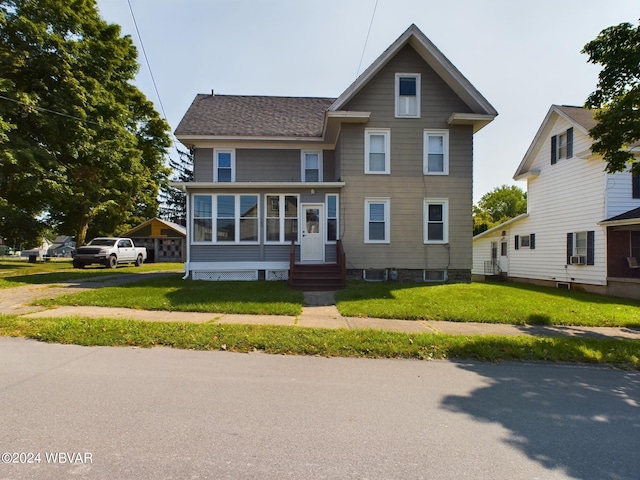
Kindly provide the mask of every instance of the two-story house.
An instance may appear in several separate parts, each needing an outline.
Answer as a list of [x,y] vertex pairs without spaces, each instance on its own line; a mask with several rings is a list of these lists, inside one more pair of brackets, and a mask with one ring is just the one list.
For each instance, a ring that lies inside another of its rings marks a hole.
[[[588,132],[596,123],[591,110],[578,107],[552,105],[515,173],[514,180],[527,180],[527,213],[475,236],[473,244],[474,256],[473,274],[480,276],[500,274],[514,280],[556,286],[563,288],[581,288],[593,292],[640,299],[640,269],[632,268],[635,259],[640,258],[640,177],[634,176],[629,171],[612,174],[605,172],[606,164],[602,158],[591,151],[593,141]],[[638,150],[636,145],[630,147],[631,152]]]
[[498,113],[417,27],[412,24],[339,98],[305,98],[198,94],[174,133],[194,154],[194,181],[174,184],[187,193],[188,209],[186,279],[287,279],[293,266],[313,265],[312,270],[320,271],[320,266],[342,263],[351,278],[380,279],[388,277],[424,281],[470,281],[472,260],[472,194],[473,134],[493,120]]

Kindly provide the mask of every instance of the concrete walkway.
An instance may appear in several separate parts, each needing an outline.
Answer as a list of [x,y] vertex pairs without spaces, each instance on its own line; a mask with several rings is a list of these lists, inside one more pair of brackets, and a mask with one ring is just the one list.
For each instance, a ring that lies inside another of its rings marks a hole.
[[514,325],[459,322],[397,320],[368,318],[342,317],[335,305],[334,292],[305,292],[305,303],[300,316],[247,315],[189,312],[152,311],[123,308],[110,308],[87,306],[66,306],[49,309],[25,304],[27,296],[31,302],[34,298],[53,297],[63,294],[75,293],[92,287],[83,285],[54,288],[48,288],[40,286],[19,287],[6,292],[12,294],[10,299],[4,298],[0,301],[0,313],[21,315],[26,318],[43,318],[76,316],[91,318],[102,318],[127,319],[144,321],[177,322],[265,325],[274,325],[339,329],[375,329],[411,333],[439,333],[461,335],[490,335],[513,336],[519,335],[542,336],[563,336],[589,338],[631,339],[640,340],[640,330],[614,327],[564,327],[558,326]]

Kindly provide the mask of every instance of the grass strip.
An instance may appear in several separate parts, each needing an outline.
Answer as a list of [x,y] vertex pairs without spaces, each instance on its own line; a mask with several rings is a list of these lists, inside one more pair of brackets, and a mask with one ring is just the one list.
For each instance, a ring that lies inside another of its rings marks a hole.
[[276,326],[168,323],[105,319],[89,319],[76,317],[49,319],[44,318],[30,319],[14,316],[0,316],[0,335],[25,337],[47,342],[91,346],[123,346],[150,347],[159,346],[197,350],[224,350],[238,352],[260,351],[272,354],[314,355],[334,357],[395,358],[428,359],[470,359],[484,361],[540,361],[603,364],[624,368],[640,369],[640,342],[629,340],[530,337],[472,336],[421,333],[413,334],[373,330],[326,329]]

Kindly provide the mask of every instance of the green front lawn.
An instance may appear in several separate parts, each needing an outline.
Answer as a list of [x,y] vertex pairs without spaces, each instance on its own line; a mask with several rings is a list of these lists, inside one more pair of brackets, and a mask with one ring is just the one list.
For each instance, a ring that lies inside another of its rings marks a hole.
[[300,314],[303,301],[303,293],[289,289],[285,282],[219,282],[182,280],[182,275],[178,274],[134,283],[111,287],[105,287],[73,295],[69,295],[36,303],[42,305],[88,305],[108,307],[121,307],[151,310],[159,310],[237,314],[282,315],[296,316]]
[[84,269],[74,269],[71,263],[71,259],[53,259],[47,262],[30,263],[25,259],[6,259],[0,259],[0,289],[4,289],[31,284],[38,284],[72,282],[102,277],[106,275],[113,275],[130,274],[157,271],[171,271],[183,269],[183,263],[152,263],[144,264],[139,268],[132,265],[122,265],[115,269],[108,269],[98,265],[89,266]]
[[[640,302],[558,289],[511,283],[483,283],[435,285],[407,285],[391,283],[350,282],[346,290],[336,292],[337,308],[343,316],[398,319],[525,324],[640,327]],[[182,280],[180,274],[167,277],[144,281],[133,284],[98,289],[47,301],[44,305],[89,305],[137,308],[141,309],[227,313],[296,315],[301,312],[303,297],[300,292],[290,290],[284,282],[214,282]]]
[[478,282],[467,284],[423,285],[408,285],[388,283],[351,282],[346,290],[337,292],[336,299],[339,311],[344,316],[455,321],[515,324],[570,325],[591,326],[631,326],[640,327],[640,302],[559,289],[522,284]]

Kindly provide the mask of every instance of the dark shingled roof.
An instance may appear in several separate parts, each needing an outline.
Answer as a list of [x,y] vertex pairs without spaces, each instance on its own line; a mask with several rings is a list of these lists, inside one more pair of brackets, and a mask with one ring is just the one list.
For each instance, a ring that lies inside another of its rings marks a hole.
[[561,106],[557,106],[559,110],[560,110],[588,131],[596,125],[597,121],[593,117],[594,112],[592,110],[580,107],[563,105]]
[[188,135],[268,137],[321,137],[323,128],[325,112],[336,99],[329,98],[248,96],[198,94],[194,100],[175,131],[176,136]]
[[628,211],[619,215],[610,218],[605,220],[605,222],[609,222],[625,220],[629,220],[640,219],[640,207]]

